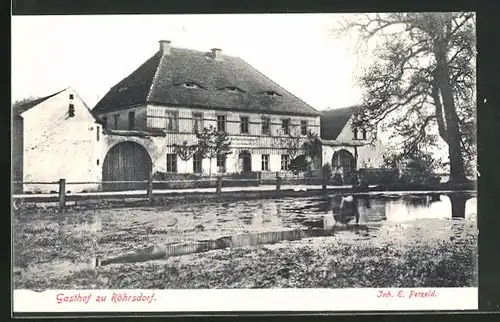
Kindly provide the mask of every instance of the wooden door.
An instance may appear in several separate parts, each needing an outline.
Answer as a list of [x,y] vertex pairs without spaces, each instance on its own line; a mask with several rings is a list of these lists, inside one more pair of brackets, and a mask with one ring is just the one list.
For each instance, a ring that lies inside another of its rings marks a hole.
[[245,172],[250,172],[252,171],[251,166],[251,155],[248,151],[244,151],[239,154],[239,165],[242,172],[247,173]]
[[[151,167],[151,160],[146,150],[139,144],[131,142],[124,142],[116,145],[110,149],[105,158],[103,165],[103,181],[139,181],[148,180],[149,174]],[[147,189],[147,183],[125,183],[107,183],[103,184],[103,190],[132,190]]]

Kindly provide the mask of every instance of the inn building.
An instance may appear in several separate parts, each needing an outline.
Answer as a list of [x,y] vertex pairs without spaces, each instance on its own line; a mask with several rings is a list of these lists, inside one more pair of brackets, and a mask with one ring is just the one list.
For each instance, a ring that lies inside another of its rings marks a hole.
[[[306,142],[309,131],[320,135],[320,112],[298,98],[260,72],[241,58],[224,54],[222,50],[214,48],[206,52],[189,49],[173,47],[170,41],[160,40],[159,50],[133,72],[111,88],[92,110],[93,114],[103,123],[105,137],[102,175],[104,181],[119,180],[144,180],[150,171],[154,172],[211,174],[243,172],[270,172],[286,171],[290,159],[304,153],[299,149],[295,155],[290,155],[286,140],[291,136]],[[213,160],[211,170],[209,159],[203,159],[196,153],[187,161],[174,153],[174,144],[182,144],[185,140],[190,144],[197,144],[196,133],[209,125],[229,134],[231,141],[231,154]]]

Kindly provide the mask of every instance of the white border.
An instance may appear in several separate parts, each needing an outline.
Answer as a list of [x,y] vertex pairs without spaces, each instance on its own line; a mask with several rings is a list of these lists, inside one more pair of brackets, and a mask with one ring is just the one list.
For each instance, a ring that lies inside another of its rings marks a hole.
[[[194,290],[53,290],[41,292],[36,292],[28,290],[14,290],[13,299],[13,308],[15,313],[82,312],[221,312],[250,311],[291,311],[295,312],[308,311],[423,311],[446,310],[478,310],[478,288],[424,288],[378,289],[359,288],[357,289],[216,289]],[[68,297],[80,294],[81,298],[79,302],[63,302],[58,304],[58,293]],[[115,296],[116,301],[112,300],[113,294],[124,294],[131,296],[139,296],[140,301],[118,301],[119,297]],[[428,297],[420,297],[408,296],[412,292],[425,292]],[[391,293],[392,297],[378,297],[381,291]],[[106,296],[106,302],[96,302],[97,296]]]

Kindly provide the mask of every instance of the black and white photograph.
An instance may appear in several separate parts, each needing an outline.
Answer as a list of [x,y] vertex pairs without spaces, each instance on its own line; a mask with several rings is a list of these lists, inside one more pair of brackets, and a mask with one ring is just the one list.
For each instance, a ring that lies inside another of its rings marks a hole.
[[[182,310],[247,310],[359,310],[428,308],[437,310],[477,308],[478,266],[476,110],[476,18],[473,12],[384,12],[319,14],[37,15],[12,17],[12,110],[11,187],[14,311],[91,310],[119,310],[158,310],[175,300],[192,299]],[[271,293],[254,293],[262,291],[282,294],[273,307]],[[318,294],[337,291],[336,300]],[[227,293],[195,295],[202,290]]]

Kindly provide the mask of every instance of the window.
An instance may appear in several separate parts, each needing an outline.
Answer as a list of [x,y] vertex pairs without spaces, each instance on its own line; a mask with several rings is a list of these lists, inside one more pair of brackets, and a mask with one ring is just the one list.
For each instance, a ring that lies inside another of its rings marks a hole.
[[288,135],[289,133],[290,135],[290,120],[288,119],[282,119],[282,134]]
[[362,129],[362,139],[365,140],[367,139],[367,133],[366,129]]
[[199,133],[203,128],[203,120],[202,113],[193,113],[193,132],[195,133]]
[[267,94],[269,96],[281,96],[281,95],[273,91],[269,90],[270,91],[266,91],[265,94]]
[[193,172],[196,173],[202,173],[202,159],[201,154],[197,152],[198,153],[194,153],[193,158]]
[[100,139],[100,128],[98,125],[96,128],[96,138],[98,142]]
[[218,115],[217,118],[217,130],[220,132],[225,132],[226,130],[226,116],[224,115]]
[[240,118],[240,125],[241,133],[248,133],[249,131],[249,118],[245,116],[244,116]]
[[166,111],[166,120],[167,124],[166,125],[166,129],[167,131],[176,132],[178,131],[178,121],[177,112],[175,111]]
[[306,120],[302,120],[301,123],[301,135],[307,135],[307,122]]
[[281,170],[283,171],[287,171],[289,169],[290,157],[289,155],[281,155]]
[[191,82],[187,82],[183,84],[185,86],[183,87],[190,88],[200,88],[200,86],[195,83]]
[[177,155],[175,154],[167,154],[167,172],[177,172]]
[[69,94],[69,98],[70,100],[74,99],[74,95],[73,94]]
[[103,123],[103,127],[106,128],[107,128],[107,116],[104,116],[102,119]]
[[114,129],[118,129],[119,117],[119,115],[114,115]]
[[75,113],[74,104],[69,104],[69,108],[68,111],[69,117],[74,117],[75,115]]
[[262,117],[262,124],[261,122],[262,128],[262,134],[270,134],[270,119],[271,118],[263,116],[265,117]]
[[217,156],[217,164],[218,172],[225,172],[226,164],[226,155],[220,154],[218,155]]
[[269,171],[269,155],[266,154],[261,156],[261,170],[264,171]]
[[354,137],[354,139],[358,139],[358,131],[355,127],[355,129],[353,129]]
[[128,115],[128,124],[129,130],[131,130],[135,129],[135,113],[134,111],[130,111]]
[[96,162],[97,164],[98,166],[100,164],[100,160],[98,158]]

